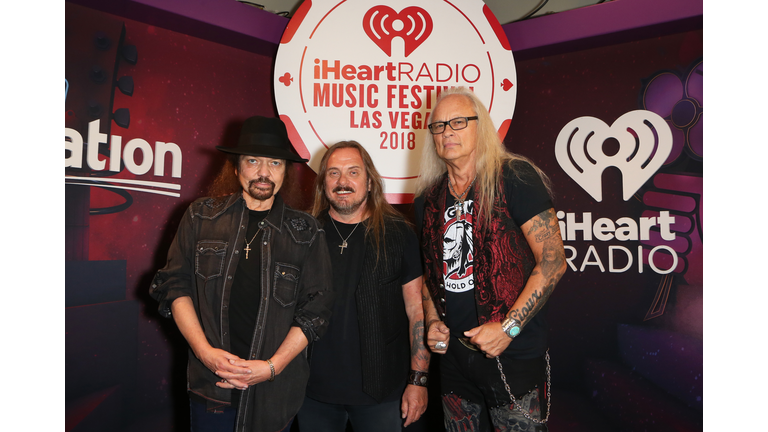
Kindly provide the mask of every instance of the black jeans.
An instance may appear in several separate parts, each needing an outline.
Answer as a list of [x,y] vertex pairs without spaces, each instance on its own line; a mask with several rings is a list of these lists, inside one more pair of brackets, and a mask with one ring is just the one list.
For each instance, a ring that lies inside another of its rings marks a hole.
[[[496,359],[490,359],[480,352],[469,349],[452,335],[447,352],[440,360],[441,378],[445,431],[464,431],[483,432],[495,430],[500,431],[539,431],[544,432],[548,430],[545,424],[536,423],[529,419],[513,405],[502,380]],[[544,400],[546,377],[546,363],[544,359],[517,360],[501,354],[500,358],[507,382],[519,406],[531,417],[538,420],[544,417],[546,404]]]
[[372,405],[344,405],[324,403],[305,396],[305,401],[297,416],[300,430],[311,432],[342,432],[346,431],[347,419],[351,422],[354,432],[400,432],[402,428],[402,423],[399,400]]

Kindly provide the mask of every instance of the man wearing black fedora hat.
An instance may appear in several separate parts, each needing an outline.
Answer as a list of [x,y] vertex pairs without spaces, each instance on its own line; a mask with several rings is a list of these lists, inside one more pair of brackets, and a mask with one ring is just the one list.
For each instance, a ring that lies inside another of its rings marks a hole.
[[326,331],[331,308],[331,267],[323,230],[314,217],[286,206],[279,192],[284,187],[293,162],[307,162],[293,150],[283,123],[277,118],[251,117],[243,124],[237,147],[216,146],[218,150],[228,153],[229,158],[212,188],[211,197],[197,199],[185,213],[169,251],[167,265],[156,273],[149,292],[158,301],[160,314],[173,318],[189,345],[188,382],[192,430],[269,432],[288,430],[303,400],[309,372],[305,348],[309,342],[316,340]]

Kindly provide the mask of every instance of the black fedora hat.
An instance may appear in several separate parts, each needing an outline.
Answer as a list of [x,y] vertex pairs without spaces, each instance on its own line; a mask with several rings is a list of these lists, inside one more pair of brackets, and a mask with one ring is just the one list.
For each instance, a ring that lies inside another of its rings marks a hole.
[[300,157],[293,148],[288,136],[285,124],[279,118],[271,118],[259,116],[255,116],[247,119],[242,126],[237,146],[233,147],[215,146],[219,151],[235,154],[266,157],[278,159],[284,159],[296,162],[307,162],[308,160]]

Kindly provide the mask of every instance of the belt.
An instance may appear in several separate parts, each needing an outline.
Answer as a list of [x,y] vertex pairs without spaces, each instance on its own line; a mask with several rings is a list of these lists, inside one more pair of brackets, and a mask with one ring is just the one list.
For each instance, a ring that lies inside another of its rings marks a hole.
[[457,338],[462,345],[471,350],[479,352],[480,350],[472,343],[471,343],[469,338],[463,337],[457,337]]

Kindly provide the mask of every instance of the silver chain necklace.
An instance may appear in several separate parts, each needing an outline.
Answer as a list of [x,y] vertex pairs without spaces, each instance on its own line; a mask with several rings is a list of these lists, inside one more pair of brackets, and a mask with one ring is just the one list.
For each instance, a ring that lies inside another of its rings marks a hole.
[[337,247],[340,247],[340,254],[343,254],[343,250],[348,247],[348,245],[347,241],[355,231],[358,226],[362,221],[357,223],[350,234],[345,238],[342,236],[337,227],[333,218],[329,214],[328,216],[331,220],[334,227],[339,235],[340,238],[342,238],[342,244]]
[[264,218],[260,223],[262,225],[257,231],[254,235],[252,239],[249,241],[246,240],[246,248],[245,246],[244,250],[246,253],[246,258],[247,260],[249,256],[249,252],[253,249],[250,248],[250,244],[254,241],[257,235],[262,231],[264,222],[271,212],[271,207],[267,214]]
[[476,175],[469,185],[460,196],[453,188],[451,181],[449,177],[449,189],[456,199],[454,206],[457,220],[461,219],[462,210],[464,206],[465,200],[462,199],[468,192],[472,187],[477,177]]
[[551,393],[551,373],[549,352],[547,349],[545,357],[547,365],[546,367],[547,377],[546,400],[547,398],[547,412],[546,417],[542,420],[533,419],[527,411],[520,407],[511,391],[506,379],[499,357],[496,356],[497,365],[501,375],[505,388],[508,393],[515,408],[521,412],[526,418],[536,423],[542,424],[547,422],[550,414],[551,403],[550,399]]

